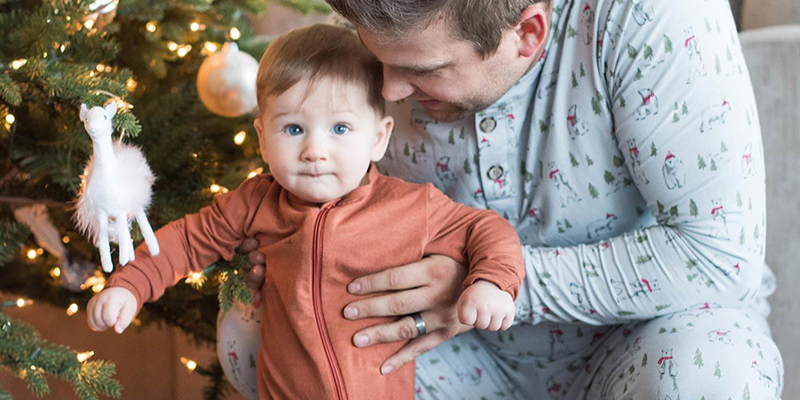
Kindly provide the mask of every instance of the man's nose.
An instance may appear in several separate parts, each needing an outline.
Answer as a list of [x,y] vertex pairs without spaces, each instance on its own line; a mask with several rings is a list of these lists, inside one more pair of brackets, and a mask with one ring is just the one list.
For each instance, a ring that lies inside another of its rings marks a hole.
[[400,74],[385,66],[384,67],[384,82],[382,90],[382,94],[387,102],[395,102],[403,99],[413,94],[416,88]]

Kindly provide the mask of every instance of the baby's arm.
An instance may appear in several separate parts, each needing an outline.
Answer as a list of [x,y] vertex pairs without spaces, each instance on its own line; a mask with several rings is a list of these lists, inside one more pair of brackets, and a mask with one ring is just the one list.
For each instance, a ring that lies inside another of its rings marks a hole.
[[476,209],[454,202],[430,184],[427,204],[429,241],[424,254],[442,254],[468,266],[469,272],[463,283],[464,290],[458,301],[458,313],[460,322],[477,328],[490,330],[507,329],[513,321],[515,312],[514,300],[525,272],[519,238],[514,228],[494,211]]
[[104,331],[112,326],[117,333],[121,333],[126,329],[133,319],[136,314],[138,307],[136,299],[132,292],[122,287],[112,287],[104,290],[98,294],[92,297],[87,306],[88,326],[94,331]]
[[502,290],[493,283],[483,280],[477,280],[462,292],[457,304],[459,321],[463,324],[473,326],[479,329],[486,329],[490,331],[505,330],[512,325],[515,313],[515,304],[511,294]]

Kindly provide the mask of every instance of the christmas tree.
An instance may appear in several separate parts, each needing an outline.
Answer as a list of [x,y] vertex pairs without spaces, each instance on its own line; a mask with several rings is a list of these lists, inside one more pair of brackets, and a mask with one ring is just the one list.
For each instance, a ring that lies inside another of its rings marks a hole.
[[[100,255],[95,245],[79,232],[72,220],[85,166],[93,151],[92,140],[78,117],[81,104],[91,107],[115,104],[116,112],[113,118],[114,138],[140,147],[156,177],[147,216],[154,229],[210,203],[214,195],[239,185],[244,180],[264,171],[252,122],[252,103],[220,102],[207,92],[216,89],[215,68],[244,68],[244,63],[212,64],[204,77],[198,81],[198,69],[213,57],[241,50],[239,57],[259,58],[268,42],[253,35],[246,16],[265,11],[265,0],[73,0],[0,0],[0,31],[7,33],[0,43],[0,283],[0,291],[20,297],[18,301],[0,303],[0,364],[4,371],[25,380],[35,395],[48,394],[47,374],[71,382],[78,398],[120,397],[122,388],[114,378],[114,365],[44,340],[33,328],[2,313],[2,307],[21,307],[38,300],[70,310],[84,309],[93,292],[101,291],[107,275],[99,269]],[[245,264],[240,257],[232,262],[219,262],[167,292],[157,303],[147,304],[137,318],[138,325],[164,322],[178,327],[201,342],[216,343],[215,323],[220,305],[229,306],[235,298],[246,302],[250,296],[240,273]],[[220,398],[226,390],[222,370],[218,364],[195,369],[212,377],[205,398]],[[317,0],[276,0],[272,1],[305,12],[328,12],[328,6]],[[230,87],[227,92],[247,97],[247,88]],[[141,231],[134,225],[132,233],[135,246],[142,241]],[[0,399],[11,399],[11,395],[0,387]]]

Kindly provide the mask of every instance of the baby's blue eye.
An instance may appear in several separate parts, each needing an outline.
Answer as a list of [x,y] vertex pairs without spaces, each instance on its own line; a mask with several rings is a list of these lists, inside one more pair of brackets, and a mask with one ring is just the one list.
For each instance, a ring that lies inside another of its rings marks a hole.
[[298,125],[294,124],[290,124],[284,128],[284,131],[291,136],[295,136],[303,134],[303,129]]
[[340,124],[338,124],[333,127],[333,132],[338,135],[342,135],[346,134],[349,130],[349,129],[346,125]]

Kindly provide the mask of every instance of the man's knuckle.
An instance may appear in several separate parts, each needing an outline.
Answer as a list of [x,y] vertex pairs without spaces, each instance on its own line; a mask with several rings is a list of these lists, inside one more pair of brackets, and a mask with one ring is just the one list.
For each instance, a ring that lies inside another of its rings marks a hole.
[[403,313],[405,306],[405,302],[402,298],[395,296],[396,297],[391,297],[389,300],[389,311],[394,314],[396,315],[402,313]]
[[398,270],[394,269],[387,272],[387,282],[390,289],[395,289],[401,287],[403,279],[402,273]]
[[411,339],[415,336],[416,330],[416,329],[406,325],[404,325],[400,327],[399,334],[400,338],[406,340]]

